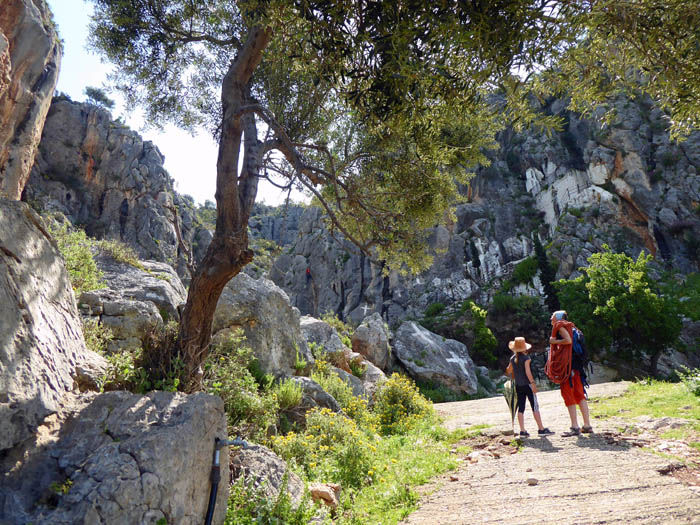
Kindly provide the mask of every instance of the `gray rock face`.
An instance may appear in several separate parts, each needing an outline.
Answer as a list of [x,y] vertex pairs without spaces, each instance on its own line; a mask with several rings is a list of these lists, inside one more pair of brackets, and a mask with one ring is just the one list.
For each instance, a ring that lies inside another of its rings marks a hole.
[[476,393],[478,384],[476,375],[475,366],[468,353],[465,345],[457,341],[443,338],[429,331],[413,322],[404,322],[396,332],[394,340],[394,349],[397,359],[413,378],[418,381],[427,381],[444,385],[453,390],[470,394]]
[[254,487],[262,489],[267,498],[273,501],[277,499],[282,489],[284,477],[288,477],[286,489],[295,505],[299,504],[303,496],[304,490],[304,484],[301,479],[288,468],[286,463],[273,452],[262,445],[253,445],[248,448],[231,451],[231,483],[235,482],[238,478],[243,477],[246,483],[251,483]]
[[59,409],[65,397],[73,391],[77,379],[105,365],[104,360],[86,349],[82,335],[82,329],[69,279],[58,250],[44,229],[38,216],[25,204],[0,198],[0,422],[0,452],[8,449],[30,436],[35,428],[45,417]]
[[[4,459],[3,491],[0,495],[0,512],[10,523],[65,524],[155,524],[164,518],[168,523],[202,524],[206,515],[210,486],[209,478],[216,437],[226,438],[226,419],[221,398],[203,394],[187,395],[165,392],[153,392],[145,396],[121,392],[109,392],[83,401],[59,429],[45,428],[25,450],[13,452],[24,460],[16,466],[11,463],[19,458],[11,456]],[[221,483],[218,491],[214,523],[224,523],[229,484]],[[222,479],[228,480],[228,461],[221,461]]]
[[302,386],[302,407],[305,412],[315,407],[327,408],[335,412],[340,412],[340,407],[336,400],[321,387],[318,383],[307,377],[297,376],[290,379]]
[[107,287],[102,289],[84,292],[80,296],[78,302],[81,313],[87,317],[91,316],[99,318],[100,323],[112,330],[115,339],[110,343],[112,350],[140,347],[143,335],[152,327],[161,325],[169,320],[179,320],[178,306],[186,301],[186,292],[178,276],[169,265],[152,261],[138,261],[142,268],[137,268],[129,264],[116,261],[109,256],[104,254],[95,258]]
[[226,285],[217,305],[212,328],[214,334],[223,330],[239,327],[243,329],[248,344],[252,349],[264,372],[277,376],[293,375],[297,357],[306,361],[310,366],[314,361],[300,328],[300,315],[298,310],[292,307],[286,294],[272,282],[263,278],[256,280],[243,273],[239,273]]
[[85,225],[86,232],[93,237],[121,240],[134,248],[141,259],[167,262],[177,269],[180,275],[186,275],[184,262],[178,251],[173,210],[177,208],[184,238],[190,242],[197,232],[194,226],[192,201],[178,195],[173,188],[173,181],[163,167],[163,156],[156,146],[111,117],[106,110],[90,104],[81,104],[58,98],[51,104],[31,177],[27,186],[26,199],[45,209],[62,212],[75,224]]
[[0,5],[0,194],[14,200],[19,200],[30,174],[53,92],[56,86],[62,53],[61,45],[51,20],[51,14],[44,0],[4,0]]
[[379,368],[385,371],[390,363],[391,349],[389,343],[389,338],[384,321],[377,312],[365,318],[355,331],[352,338],[352,343],[353,351],[362,355]]
[[343,352],[345,348],[336,330],[326,322],[309,316],[302,316],[300,320],[300,327],[303,335],[308,343],[313,343],[322,348],[327,353]]

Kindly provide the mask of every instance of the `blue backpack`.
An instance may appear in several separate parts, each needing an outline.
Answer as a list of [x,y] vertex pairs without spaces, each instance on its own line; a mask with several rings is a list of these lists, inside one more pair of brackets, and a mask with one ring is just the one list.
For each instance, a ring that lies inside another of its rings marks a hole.
[[587,371],[590,363],[585,346],[585,338],[583,332],[575,326],[574,326],[572,330],[572,369],[579,371],[582,383],[584,387],[589,387],[586,370]]

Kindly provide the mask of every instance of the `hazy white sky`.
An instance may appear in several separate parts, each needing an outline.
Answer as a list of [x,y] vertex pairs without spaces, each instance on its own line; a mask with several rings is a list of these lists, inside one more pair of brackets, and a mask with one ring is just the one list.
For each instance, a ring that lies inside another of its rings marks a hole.
[[[117,106],[113,113],[114,118],[120,116],[133,129],[140,132],[144,138],[153,142],[165,156],[165,168],[176,181],[176,189],[179,193],[192,195],[196,202],[202,203],[207,199],[214,201],[216,170],[217,147],[212,137],[203,130],[196,138],[173,126],[169,126],[162,133],[155,130],[142,131],[143,121],[139,115],[125,114],[119,95],[115,92],[108,95],[115,100]],[[73,100],[81,101],[85,100],[84,90],[86,86],[102,87],[112,66],[101,62],[100,57],[87,51],[86,47],[88,31],[89,17],[92,11],[92,5],[84,0],[47,0],[55,19],[60,36],[64,43],[64,51],[58,83],[57,90],[68,94]],[[280,204],[286,196],[268,183],[261,181],[257,200],[269,204]],[[299,201],[301,195],[291,195]]]

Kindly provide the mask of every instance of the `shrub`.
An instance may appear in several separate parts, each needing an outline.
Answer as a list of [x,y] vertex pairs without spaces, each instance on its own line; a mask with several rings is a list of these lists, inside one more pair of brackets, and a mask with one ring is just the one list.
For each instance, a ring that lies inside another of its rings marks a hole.
[[267,498],[262,487],[256,487],[253,482],[247,483],[242,475],[230,488],[225,525],[270,525],[274,524],[305,525],[309,523],[315,512],[315,507],[311,505],[307,493],[299,505],[295,507],[287,491],[288,477],[286,473],[281,484],[278,498],[274,501]]
[[150,386],[145,370],[136,364],[141,355],[141,348],[133,351],[125,351],[116,353],[106,356],[108,363],[107,369],[101,380],[103,391],[126,390],[138,393],[143,393],[150,389],[146,385]]
[[346,487],[359,487],[368,481],[367,477],[372,465],[372,459],[376,449],[367,433],[363,432],[353,420],[325,408],[315,408],[306,413],[306,430],[299,434],[291,432],[285,436],[272,436],[271,441],[273,450],[287,461],[292,461],[302,468],[308,479],[316,479],[337,482]]
[[538,267],[538,263],[537,258],[533,256],[525,259],[516,265],[513,271],[512,279],[516,284],[519,283],[526,284],[530,283],[537,273]]
[[473,302],[470,302],[470,309],[472,314],[474,335],[474,341],[472,347],[474,352],[486,360],[495,363],[497,359],[493,352],[497,345],[497,341],[491,330],[487,327],[485,323],[487,311],[481,308]]
[[243,436],[255,441],[263,440],[269,427],[276,421],[278,408],[276,398],[268,392],[259,392],[257,382],[247,368],[253,358],[252,350],[244,345],[244,338],[240,329],[232,332],[229,336],[213,346],[210,354],[204,365],[204,390],[223,399],[229,425],[229,433]]
[[689,369],[686,367],[682,367],[682,371],[679,371],[678,373],[683,383],[690,393],[700,397],[700,369]]
[[70,231],[68,222],[62,224],[50,224],[48,228],[57,243],[60,252],[64,259],[71,283],[76,295],[79,296],[82,292],[97,289],[104,287],[102,280],[102,273],[98,269],[91,250],[95,242],[87,236],[83,230],[78,229]]
[[302,386],[298,383],[290,379],[285,379],[276,384],[273,390],[273,392],[276,396],[280,409],[284,410],[296,407],[301,404],[303,391]]
[[357,358],[350,360],[348,364],[353,375],[359,378],[361,378],[364,376],[367,366],[362,363],[362,358]]
[[424,313],[425,317],[433,317],[441,313],[445,310],[446,306],[443,303],[437,302],[429,305],[426,309]]
[[394,373],[391,377],[379,385],[375,395],[375,403],[373,409],[379,418],[379,423],[383,434],[403,434],[415,427],[418,422],[434,416],[432,404],[420,394],[415,384],[407,377]]
[[346,346],[351,347],[350,340],[354,331],[353,327],[339,319],[336,315],[330,312],[327,312],[321,315],[321,320],[325,322],[335,329],[343,342]]
[[115,261],[127,264],[140,269],[144,269],[135,250],[130,246],[118,240],[112,240],[105,239],[95,242],[99,250],[113,258]]
[[84,319],[82,322],[83,333],[86,345],[88,349],[100,354],[105,354],[109,344],[113,339],[113,333],[111,329],[99,323],[98,318],[93,318],[89,319]]

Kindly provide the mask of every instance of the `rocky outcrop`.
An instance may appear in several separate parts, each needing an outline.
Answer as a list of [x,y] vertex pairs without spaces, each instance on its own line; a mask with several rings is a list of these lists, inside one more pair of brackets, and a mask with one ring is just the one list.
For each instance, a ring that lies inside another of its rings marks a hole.
[[[187,395],[165,392],[153,392],[145,396],[122,392],[111,392],[85,399],[73,409],[60,426],[46,424],[24,449],[14,451],[2,461],[3,473],[0,513],[8,523],[73,524],[121,523],[138,525],[163,523],[202,524],[206,515],[210,489],[210,475],[215,438],[226,438],[226,419],[221,398],[203,394]],[[223,523],[227,506],[228,484],[222,483],[217,494],[214,523]],[[222,479],[229,479],[228,462],[221,461]]]
[[220,297],[215,314],[212,329],[215,336],[221,337],[228,330],[240,327],[243,331],[248,345],[252,348],[264,372],[278,376],[295,374],[296,369],[295,365],[303,359],[308,367],[313,364],[314,359],[310,352],[300,329],[300,314],[298,309],[292,307],[286,294],[272,282],[263,278],[256,280],[241,272],[227,284]]
[[398,361],[416,381],[444,385],[454,391],[470,394],[476,393],[478,388],[475,366],[469,355],[465,345],[454,340],[446,339],[429,331],[413,322],[404,322],[396,332],[394,340],[394,350]]
[[272,451],[261,445],[251,445],[245,448],[232,450],[230,454],[231,458],[231,483],[236,482],[239,478],[243,478],[244,482],[251,485],[255,488],[261,490],[268,500],[276,501],[282,489],[286,490],[295,506],[299,504],[304,494],[304,482],[288,468],[287,464]]
[[302,316],[300,320],[300,328],[308,344],[313,344],[326,353],[330,353],[343,352],[346,348],[335,329],[327,323],[323,321],[310,316]]
[[103,274],[104,288],[83,292],[78,299],[78,307],[85,318],[97,318],[101,324],[111,330],[114,338],[109,344],[111,350],[139,348],[146,333],[154,327],[161,326],[171,320],[179,321],[179,307],[186,301],[186,291],[178,276],[168,264],[151,261],[138,261],[138,267],[128,263],[117,261],[107,254],[101,254],[95,258],[98,268]]
[[120,240],[133,247],[141,259],[167,262],[176,268],[181,276],[187,275],[183,256],[178,247],[173,209],[178,211],[183,238],[190,243],[199,231],[195,226],[193,200],[175,193],[172,179],[163,167],[164,158],[156,146],[111,117],[110,113],[96,105],[75,103],[63,98],[55,98],[50,108],[35,163],[27,188],[25,199],[40,208],[64,213],[73,224],[84,225],[88,235],[100,239],[104,238]]
[[79,382],[86,382],[82,376],[98,375],[105,365],[104,360],[86,349],[73,293],[62,259],[49,234],[44,230],[40,218],[25,204],[0,198],[0,422],[0,451],[4,451],[27,439],[46,416],[57,411]]
[[30,174],[46,117],[57,81],[62,52],[62,48],[52,21],[50,12],[44,0],[4,0],[0,5],[0,194],[13,200],[19,200]]

